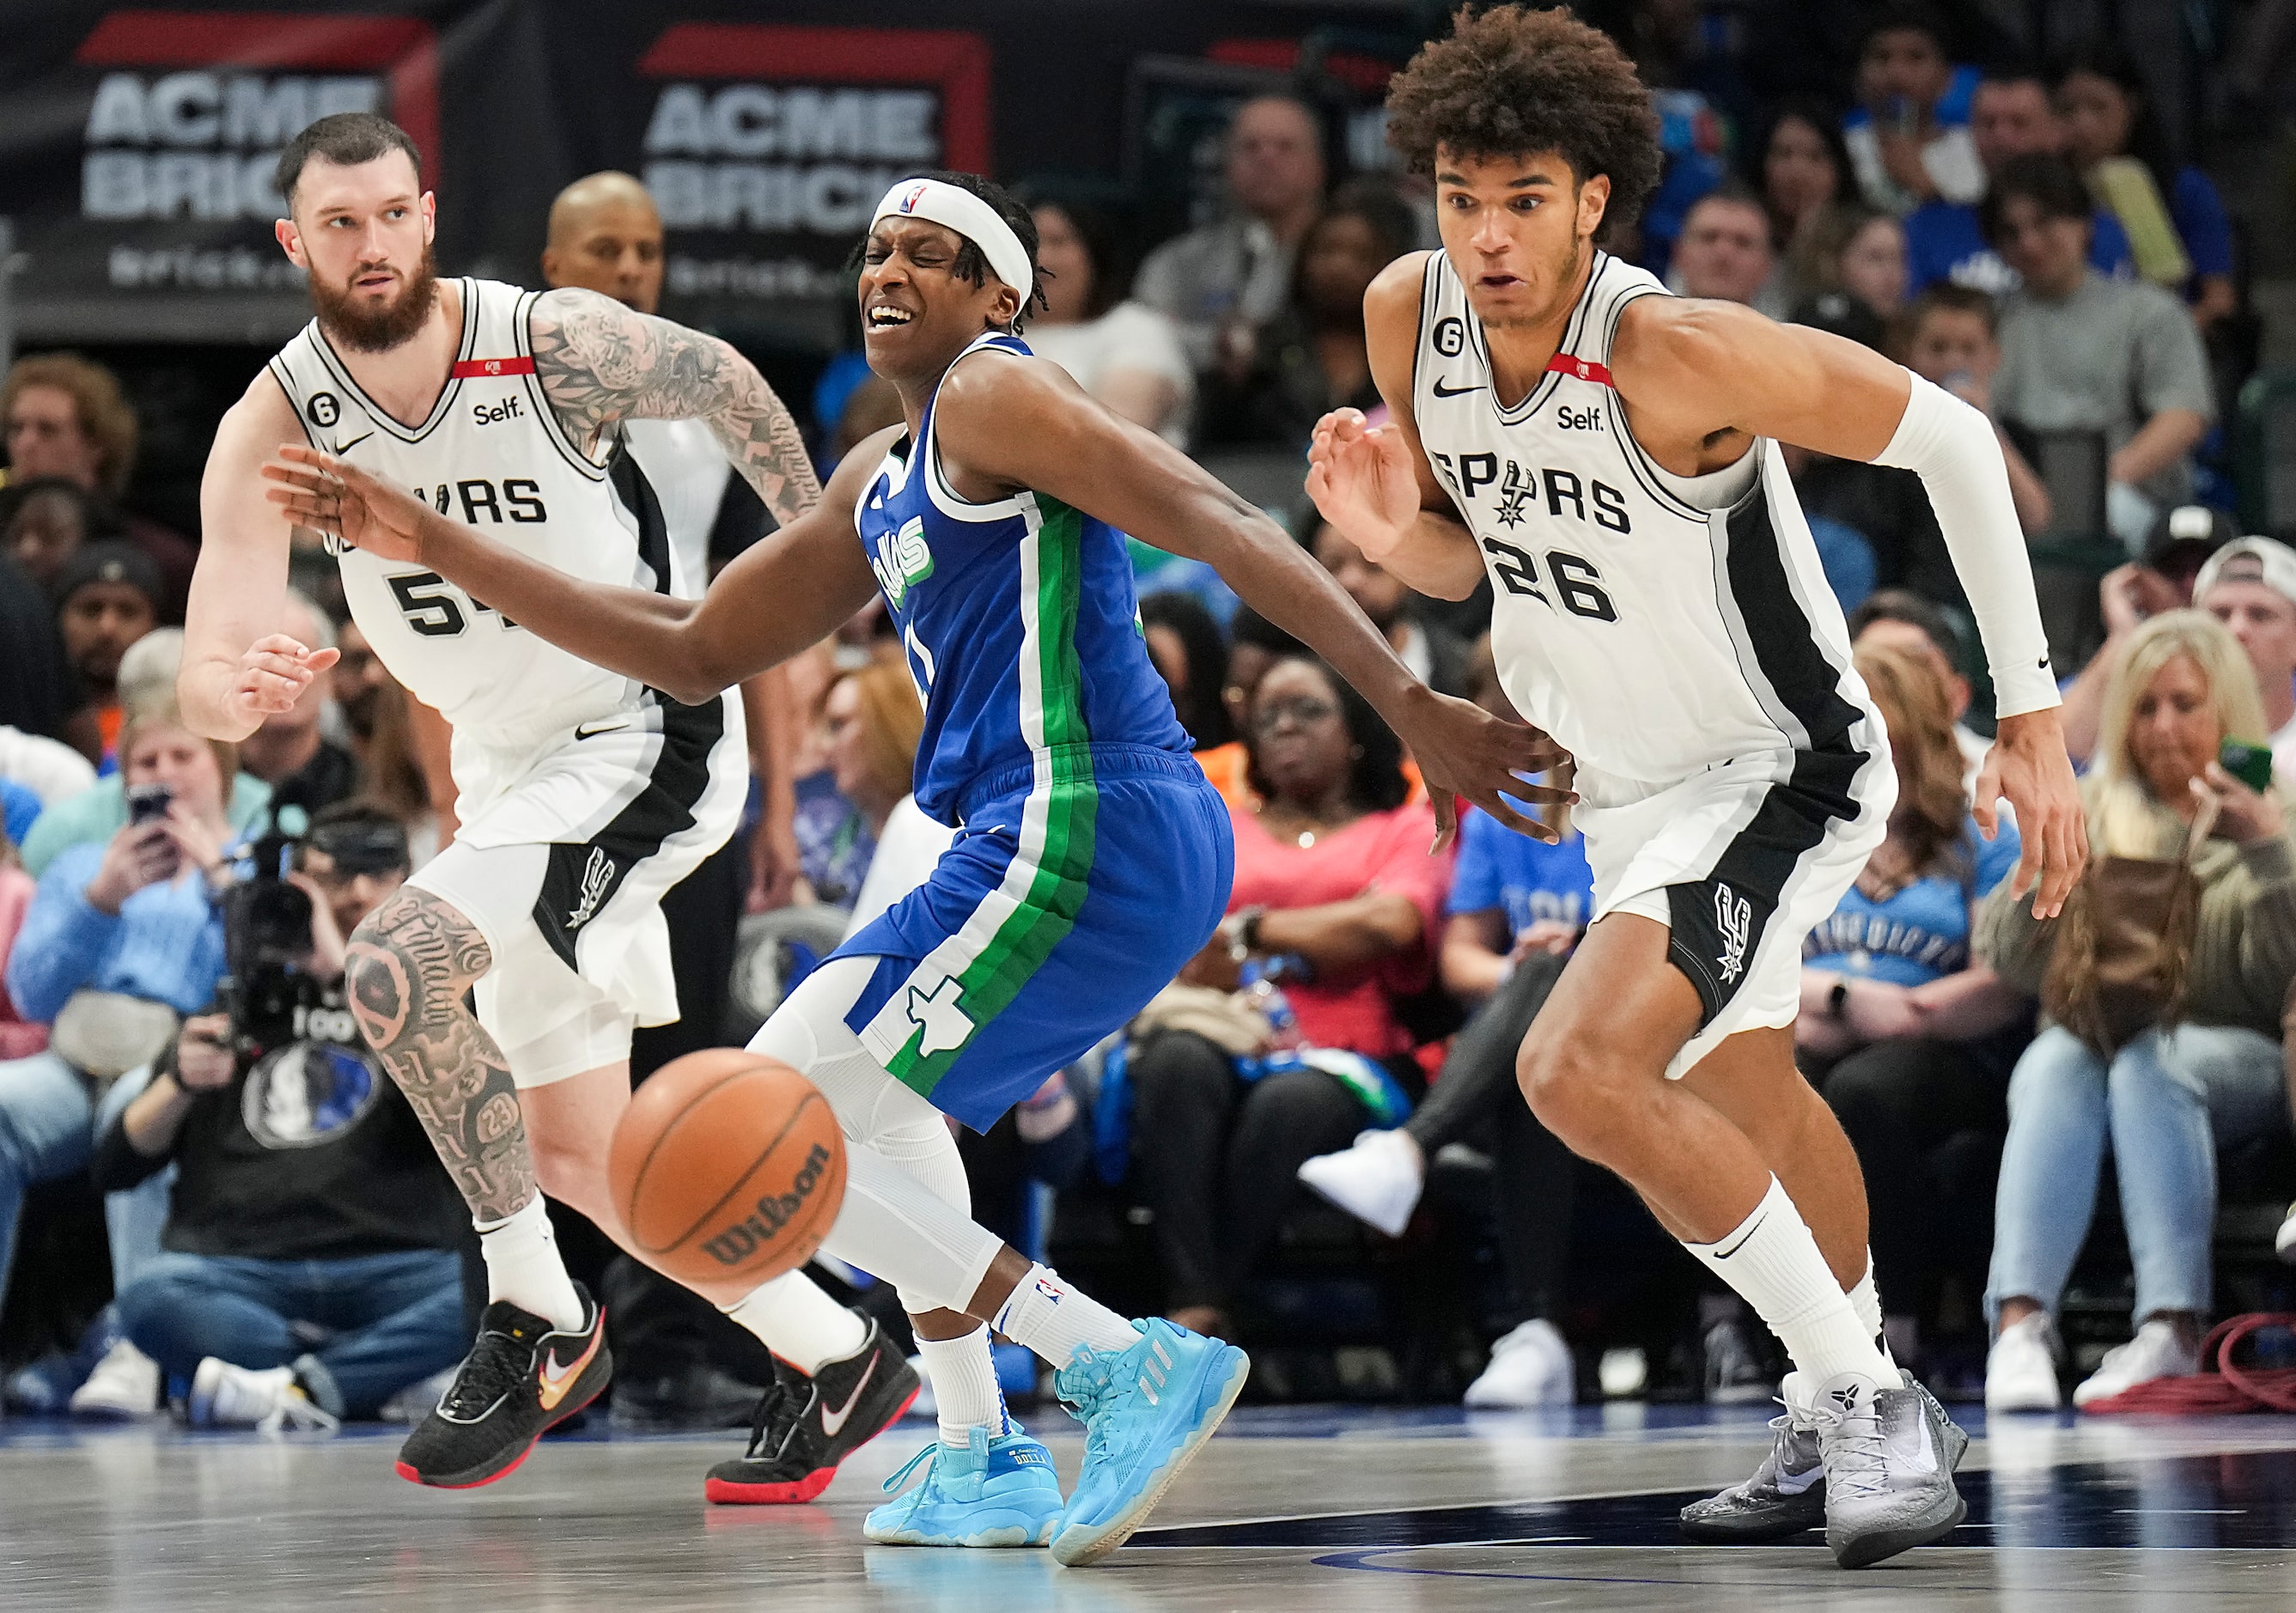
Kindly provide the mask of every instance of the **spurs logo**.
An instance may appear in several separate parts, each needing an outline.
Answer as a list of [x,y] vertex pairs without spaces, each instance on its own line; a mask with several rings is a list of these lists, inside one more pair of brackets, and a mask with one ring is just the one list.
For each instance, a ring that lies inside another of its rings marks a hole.
[[570,930],[579,929],[591,919],[607,895],[617,870],[617,864],[600,848],[594,847],[586,864],[577,904],[568,915],[566,928]]
[[1536,477],[1526,480],[1518,463],[1509,460],[1505,479],[1500,490],[1496,518],[1503,526],[1513,527],[1521,524],[1526,517],[1526,506],[1537,493]]
[[1718,962],[1721,980],[1725,985],[1734,984],[1743,972],[1752,925],[1751,902],[1735,894],[1726,884],[1717,884],[1715,904],[1716,917],[1723,947]]

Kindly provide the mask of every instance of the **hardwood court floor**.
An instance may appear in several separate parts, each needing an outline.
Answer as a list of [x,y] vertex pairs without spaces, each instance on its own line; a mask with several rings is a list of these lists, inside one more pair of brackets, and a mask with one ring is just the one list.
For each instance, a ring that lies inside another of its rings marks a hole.
[[[637,1609],[882,1609],[919,1613],[1139,1613],[1177,1608],[1345,1613],[1472,1609],[2296,1609],[2296,1419],[2152,1420],[1999,1419],[1955,1408],[1977,1439],[1962,1472],[1971,1518],[1952,1541],[1855,1575],[1838,1571],[1819,1540],[1760,1550],[1684,1547],[1671,1520],[1683,1501],[1744,1475],[1767,1443],[1759,1410],[1615,1406],[1542,1413],[1275,1409],[1240,1411],[1129,1547],[1096,1569],[1058,1569],[1042,1552],[953,1552],[867,1547],[858,1527],[882,1480],[929,1436],[929,1424],[907,1422],[858,1455],[816,1504],[795,1509],[713,1509],[701,1500],[701,1473],[734,1438],[576,1437],[549,1441],[504,1482],[466,1494],[421,1491],[390,1471],[398,1429],[358,1429],[335,1438],[186,1433],[162,1426],[84,1432],[56,1422],[0,1421],[0,1607],[49,1609],[452,1609],[474,1613]],[[1058,1410],[1034,1419],[1071,1479],[1081,1445]]]

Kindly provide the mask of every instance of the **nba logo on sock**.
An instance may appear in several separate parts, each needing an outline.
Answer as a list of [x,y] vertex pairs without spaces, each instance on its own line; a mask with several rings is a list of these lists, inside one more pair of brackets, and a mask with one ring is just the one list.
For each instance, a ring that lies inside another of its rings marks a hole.
[[1058,1305],[1066,1298],[1065,1290],[1047,1277],[1040,1276],[1035,1280],[1034,1287],[1037,1294],[1052,1304]]

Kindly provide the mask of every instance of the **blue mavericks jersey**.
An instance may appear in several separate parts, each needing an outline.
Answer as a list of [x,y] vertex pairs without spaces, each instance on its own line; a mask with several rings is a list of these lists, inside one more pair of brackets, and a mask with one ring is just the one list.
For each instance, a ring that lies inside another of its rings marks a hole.
[[[1062,782],[1077,774],[1090,780],[1089,746],[1125,745],[1187,754],[1190,743],[1145,647],[1124,538],[1110,526],[1041,493],[1023,491],[988,504],[961,500],[939,472],[929,402],[915,442],[898,441],[857,503],[855,520],[924,701],[925,719],[914,784],[919,806],[938,822],[956,825],[969,792],[992,778],[1062,795]],[[986,347],[1026,356],[1029,348],[1013,335],[988,332],[957,360]]]

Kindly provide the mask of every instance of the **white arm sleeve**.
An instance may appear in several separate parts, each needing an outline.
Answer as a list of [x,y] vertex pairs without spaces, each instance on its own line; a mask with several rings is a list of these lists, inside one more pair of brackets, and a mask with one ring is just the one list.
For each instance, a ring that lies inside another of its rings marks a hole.
[[1990,423],[1978,410],[1923,378],[1909,373],[1912,393],[1896,432],[1874,463],[1915,471],[1923,482],[1956,572],[1971,602],[1988,662],[1999,716],[2057,707],[2060,699],[2037,603],[2032,576],[2000,448]]

